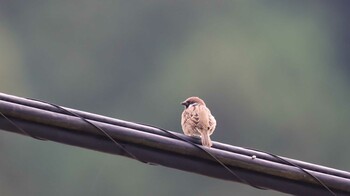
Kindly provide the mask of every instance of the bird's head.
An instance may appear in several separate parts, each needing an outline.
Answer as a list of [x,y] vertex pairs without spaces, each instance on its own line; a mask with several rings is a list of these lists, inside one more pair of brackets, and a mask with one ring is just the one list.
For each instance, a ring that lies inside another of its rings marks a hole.
[[182,105],[186,106],[184,107],[187,108],[191,106],[200,105],[204,105],[205,107],[205,102],[201,99],[198,97],[190,97],[188,98],[183,102],[180,104]]

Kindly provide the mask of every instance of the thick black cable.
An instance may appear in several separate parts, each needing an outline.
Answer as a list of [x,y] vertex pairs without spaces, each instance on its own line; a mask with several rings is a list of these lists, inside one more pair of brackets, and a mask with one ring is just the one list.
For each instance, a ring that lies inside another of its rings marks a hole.
[[[111,118],[77,110],[66,108],[66,109],[74,112],[89,120],[93,120],[106,123],[123,127],[130,128],[158,135],[168,135],[162,133],[164,132],[153,128],[136,124],[135,123]],[[24,98],[0,93],[0,100],[12,103],[16,103],[22,105],[53,112],[62,113],[62,111],[53,106],[39,102]],[[240,147],[238,148],[236,147],[214,142],[215,148],[221,150],[240,154],[250,156],[255,153],[261,159],[278,163],[284,164],[286,163],[267,154],[255,151],[250,150]],[[306,169],[318,172],[348,179],[350,179],[350,173],[344,171],[336,170],[332,168],[328,168],[318,165],[308,163],[283,157],[284,159],[288,160],[293,163],[297,164]],[[173,133],[181,137],[183,137],[183,134],[177,133]],[[191,138],[190,141],[194,141]]]
[[[177,138],[190,144],[203,151],[211,157],[222,166],[239,180],[242,182],[252,186],[253,187],[261,189],[265,189],[251,184],[245,180],[241,178],[211,153],[202,147],[182,137],[180,137],[164,129],[150,125],[138,123],[140,125],[142,125],[158,129],[173,137],[173,138]],[[114,143],[134,159],[144,163],[151,164],[140,160],[127,150],[113,138],[105,131],[104,130],[88,120],[81,116],[60,106],[42,101],[40,100],[30,99],[32,100],[44,103],[55,107],[64,112],[77,117],[89,124],[97,129],[110,139]],[[264,153],[269,155],[281,161],[297,168],[312,178],[328,191],[330,193],[333,195],[336,195],[328,186],[315,176],[300,166],[298,165],[271,153],[266,152],[258,150],[248,148],[244,148],[246,149]],[[17,129],[24,134],[34,138],[37,139],[42,140],[44,139],[28,134],[27,132],[17,125],[10,119],[0,112],[1,115]]]

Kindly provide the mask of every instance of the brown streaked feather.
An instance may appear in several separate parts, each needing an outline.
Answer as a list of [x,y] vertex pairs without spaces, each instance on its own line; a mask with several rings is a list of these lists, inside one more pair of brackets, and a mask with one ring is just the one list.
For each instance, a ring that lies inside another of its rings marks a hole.
[[202,141],[202,145],[209,147],[211,147],[212,143],[209,136],[214,132],[216,126],[216,122],[215,118],[211,114],[210,110],[206,106],[203,100],[197,97],[190,97],[181,103],[186,107],[182,113],[181,123],[183,131],[184,131],[185,135],[192,136],[200,136]]

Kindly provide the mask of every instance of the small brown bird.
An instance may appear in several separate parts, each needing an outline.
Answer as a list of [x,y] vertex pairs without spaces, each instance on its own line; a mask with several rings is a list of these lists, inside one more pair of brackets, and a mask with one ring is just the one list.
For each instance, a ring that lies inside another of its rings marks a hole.
[[214,117],[206,106],[204,101],[198,97],[190,97],[180,104],[186,106],[182,114],[181,124],[184,134],[190,136],[200,136],[203,146],[211,147],[212,143],[209,136],[214,132],[216,125],[216,121]]

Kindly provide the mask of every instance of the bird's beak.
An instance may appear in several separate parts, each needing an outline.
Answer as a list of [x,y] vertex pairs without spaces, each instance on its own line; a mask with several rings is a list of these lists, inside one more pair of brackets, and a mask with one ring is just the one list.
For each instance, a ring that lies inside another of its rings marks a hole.
[[187,104],[185,101],[180,103],[182,104],[180,105],[182,105],[186,106]]

